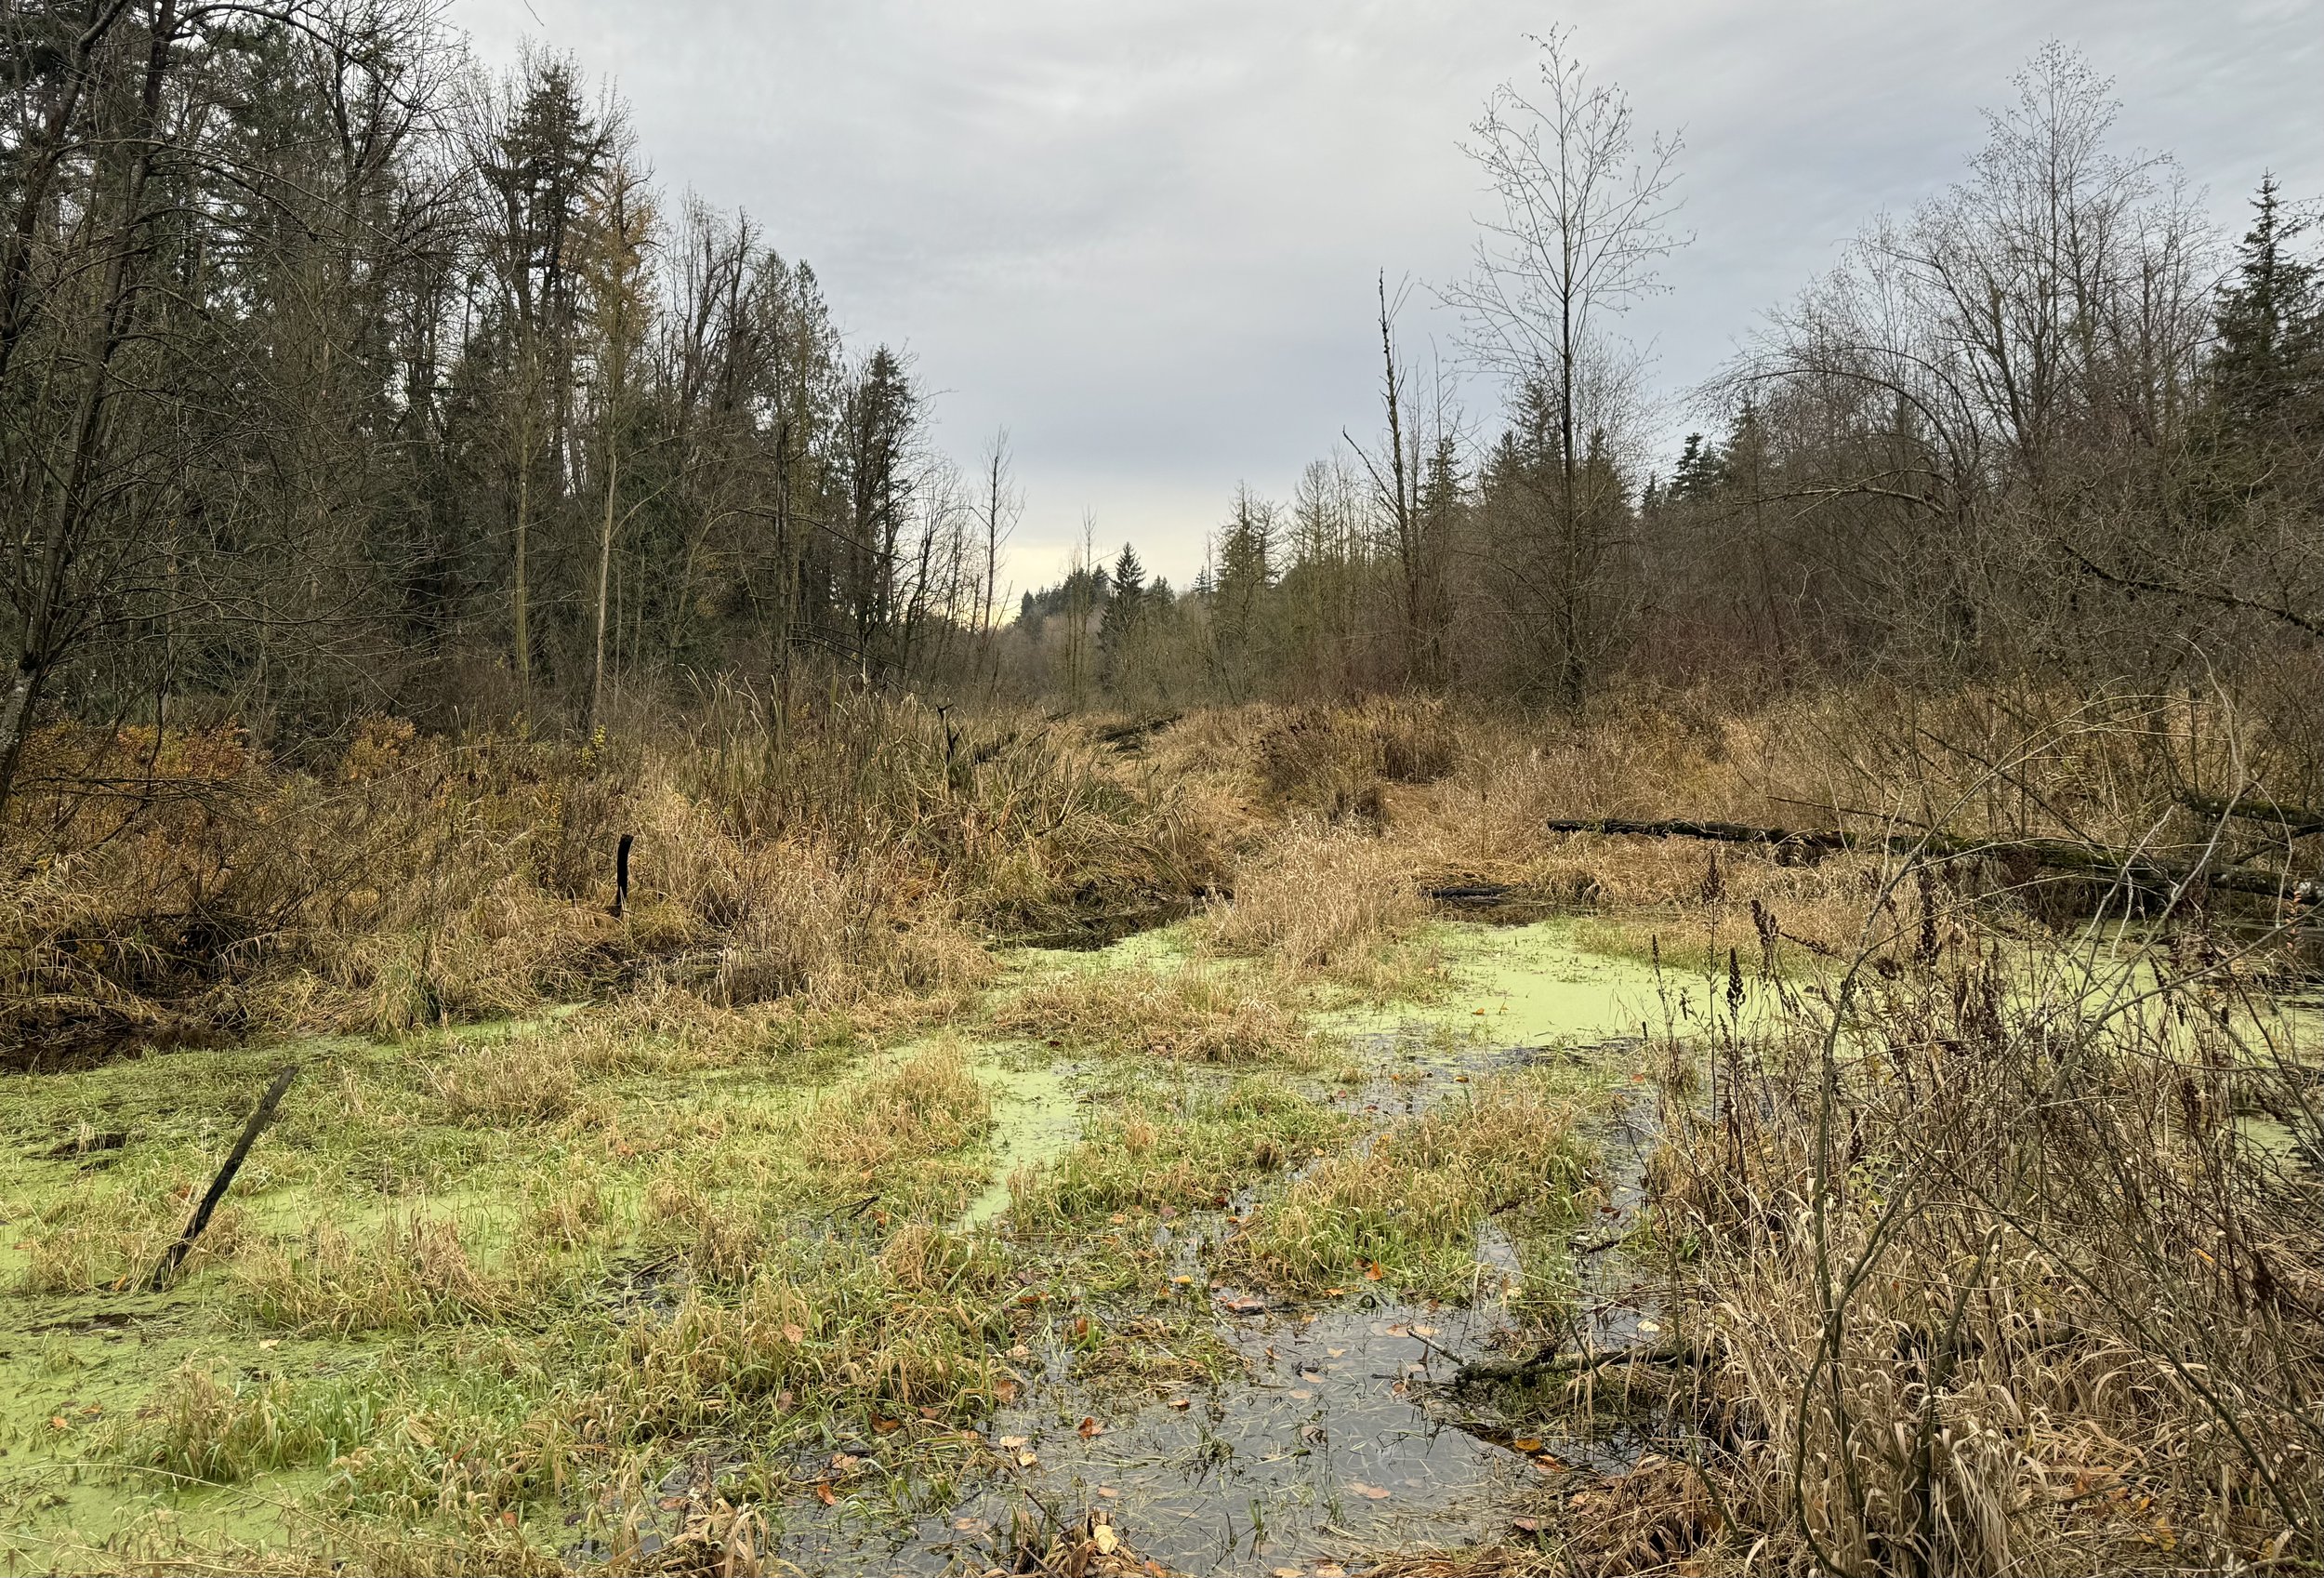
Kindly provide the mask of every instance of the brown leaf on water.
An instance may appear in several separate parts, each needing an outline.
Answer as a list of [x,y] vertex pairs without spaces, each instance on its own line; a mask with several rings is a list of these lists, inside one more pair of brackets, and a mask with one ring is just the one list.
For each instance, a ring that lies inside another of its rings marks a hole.
[[1092,1416],[1085,1416],[1077,1426],[1077,1434],[1085,1439],[1092,1438],[1104,1433],[1104,1427]]
[[824,1506],[832,1506],[836,1505],[837,1497],[830,1483],[819,1481],[813,1488],[816,1498]]
[[1357,1494],[1369,1500],[1377,1501],[1390,1498],[1392,1492],[1387,1489],[1359,1481],[1352,1481],[1348,1487]]

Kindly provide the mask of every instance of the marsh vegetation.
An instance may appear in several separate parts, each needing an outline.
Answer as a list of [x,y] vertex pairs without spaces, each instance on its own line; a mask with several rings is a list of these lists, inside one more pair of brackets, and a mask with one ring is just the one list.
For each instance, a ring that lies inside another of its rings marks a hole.
[[1096,548],[1008,606],[1008,449],[949,460],[909,359],[841,341],[812,272],[741,218],[657,199],[621,108],[547,54],[488,81],[427,6],[135,3],[0,11],[10,89],[0,152],[0,629],[15,656],[0,708],[0,1567],[25,1571],[1378,1573],[2312,1571],[2324,1567],[2323,531],[2324,300],[2297,205],[2265,181],[2239,245],[2213,232],[2165,160],[2112,154],[2106,85],[2065,48],[2032,60],[1958,185],[1863,237],[1695,399],[1715,432],[1662,459],[1621,314],[1656,283],[1682,161],[1553,33],[1471,132],[1494,203],[1472,277],[1440,287],[1498,401],[1489,434],[1414,374],[1389,281],[1376,284],[1380,432],[1310,467],[1287,506],[1241,489],[1185,588]]
[[[8,1084],[7,1493],[20,1566],[381,1570],[929,1571],[1048,1563],[1499,1572],[1762,1563],[2082,1567],[2302,1558],[2312,1506],[2316,1027],[2301,933],[2250,899],[2170,907],[1982,858],[1923,862],[1536,830],[1557,810],[1712,811],[1763,821],[1833,771],[1813,708],[1697,727],[1667,714],[1534,728],[1433,708],[1204,711],[1108,748],[1098,726],[1015,718],[950,725],[896,702],[792,736],[792,771],[827,774],[815,816],[895,833],[857,843],[720,793],[716,750],[377,740],[329,779],[245,767],[236,882],[292,886],[320,828],[367,829],[373,897],[313,893],[231,970],[121,977],[109,996],[48,988]],[[186,839],[105,843],[76,924],[118,948],[183,867]],[[300,1073],[216,1218],[163,1292],[146,1281],[271,1074]],[[449,847],[537,803],[593,808],[602,821],[461,844],[457,888],[391,865],[396,849]],[[640,828],[624,916],[609,918],[610,864],[558,891],[547,839],[610,851],[614,826]],[[1390,779],[1377,738],[1427,732],[1426,783]],[[2112,733],[2043,760],[2079,777]],[[102,971],[77,941],[52,970]],[[876,770],[841,771],[877,730]]]

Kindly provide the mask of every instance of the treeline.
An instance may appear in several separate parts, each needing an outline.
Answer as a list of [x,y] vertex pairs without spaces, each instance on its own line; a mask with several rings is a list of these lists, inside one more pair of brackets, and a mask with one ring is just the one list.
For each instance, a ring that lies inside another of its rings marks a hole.
[[1020,506],[1001,441],[964,469],[936,448],[927,396],[904,355],[845,345],[811,268],[775,253],[756,223],[658,188],[618,102],[547,53],[497,78],[479,71],[422,0],[46,0],[0,10],[0,487],[7,523],[0,549],[0,799],[42,776],[42,731],[136,740],[138,727],[233,722],[280,753],[339,740],[363,714],[588,735],[627,699],[652,706],[710,675],[777,694],[802,682],[1151,710],[1204,701],[1444,691],[1568,709],[1644,684],[1777,686],[1872,676],[1942,686],[2030,675],[2082,687],[2225,685],[2312,736],[2324,622],[2324,287],[2304,212],[2266,182],[2241,241],[2214,234],[2170,161],[2111,152],[2108,88],[2070,51],[2040,54],[1960,183],[1862,235],[1838,268],[1777,312],[1697,404],[1708,418],[1678,457],[1653,449],[1667,422],[1622,325],[1676,246],[1678,144],[1651,137],[1552,35],[1534,80],[1497,91],[1464,143],[1497,197],[1469,275],[1441,286],[1472,366],[1499,376],[1499,408],[1480,421],[1398,339],[1403,297],[1381,283],[1378,425],[1309,467],[1288,501],[1239,492],[1190,585],[1153,581],[1131,550],[1088,552],[1067,581],[1003,606],[1002,551]]
[[968,476],[931,445],[927,397],[905,356],[845,345],[810,266],[776,254],[757,223],[658,190],[619,102],[542,52],[499,78],[480,72],[424,0],[35,0],[1,8],[0,497],[4,498],[0,802],[48,723],[238,721],[281,749],[335,736],[364,711],[588,730],[621,681],[728,670],[775,683],[811,670],[878,684],[973,667],[964,649],[992,620],[998,553],[1018,508],[999,446]]
[[1834,271],[1779,311],[1695,404],[1713,418],[1673,457],[1644,440],[1662,424],[1619,324],[1670,248],[1675,144],[1637,138],[1619,93],[1592,85],[1556,38],[1536,86],[1497,94],[1469,144],[1505,203],[1470,276],[1440,292],[1464,316],[1470,354],[1505,376],[1505,405],[1481,432],[1404,359],[1382,288],[1380,431],[1311,466],[1287,506],[1238,495],[1188,596],[1109,601],[1103,581],[1023,601],[1010,658],[1029,690],[1103,693],[1132,708],[1206,698],[1331,697],[1385,688],[1444,688],[1568,708],[1635,684],[1739,681],[1753,687],[1868,677],[1947,685],[2033,676],[2086,688],[2231,685],[2312,736],[2324,623],[2324,287],[2302,214],[2266,179],[2239,242],[2214,234],[2171,161],[2111,152],[2108,86],[2077,56],[2053,46],[2035,58],[1960,183],[1913,211],[1868,228]]

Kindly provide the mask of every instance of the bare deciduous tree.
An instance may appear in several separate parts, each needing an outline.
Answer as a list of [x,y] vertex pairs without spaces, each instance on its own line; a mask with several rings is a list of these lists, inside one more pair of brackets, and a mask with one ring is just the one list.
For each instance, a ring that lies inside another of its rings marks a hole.
[[[1472,352],[1509,379],[1545,421],[1554,484],[1544,504],[1552,524],[1542,562],[1527,565],[1527,577],[1549,597],[1560,648],[1557,693],[1571,706],[1581,699],[1600,632],[1589,628],[1592,595],[1604,559],[1603,528],[1618,514],[1619,452],[1635,403],[1638,355],[1613,334],[1613,321],[1657,286],[1657,266],[1686,239],[1671,229],[1681,140],[1656,135],[1640,148],[1632,109],[1619,87],[1593,83],[1562,31],[1539,38],[1538,86],[1530,96],[1512,83],[1497,87],[1465,150],[1485,176],[1499,210],[1483,219],[1474,269],[1443,294],[1464,315]],[[1593,465],[1593,452],[1616,463]]]

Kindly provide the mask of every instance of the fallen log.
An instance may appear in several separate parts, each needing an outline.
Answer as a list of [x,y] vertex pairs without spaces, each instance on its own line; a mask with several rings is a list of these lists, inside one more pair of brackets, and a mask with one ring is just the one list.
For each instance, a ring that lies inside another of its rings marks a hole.
[[2232,817],[2275,825],[2289,838],[2302,838],[2324,832],[2324,809],[2283,804],[2252,796],[2234,800],[2188,793],[2180,797],[2181,803],[2199,815],[2214,818]]
[[1505,901],[1518,891],[1510,884],[1484,882],[1431,887],[1423,890],[1423,896],[1433,901],[1488,905]]
[[204,1231],[260,1134],[270,1122],[299,1067],[294,1063],[282,1068],[265,1092],[237,1142],[199,1203],[182,1236],[170,1246],[149,1281],[151,1291],[161,1292],[185,1259],[198,1237]]
[[2122,882],[2145,890],[2172,892],[2204,887],[2311,905],[2321,896],[2317,881],[2252,871],[2185,865],[2141,854],[2113,851],[2067,840],[2041,838],[1966,840],[1929,831],[1865,833],[1845,829],[1796,829],[1685,819],[1644,821],[1614,818],[1549,820],[1547,831],[1692,839],[1821,854],[1870,850],[1910,860],[1988,858],[2003,862],[2027,861],[2040,868]]

